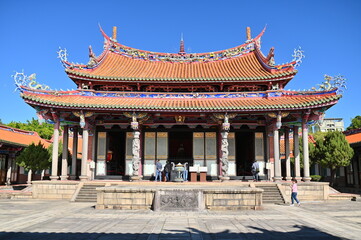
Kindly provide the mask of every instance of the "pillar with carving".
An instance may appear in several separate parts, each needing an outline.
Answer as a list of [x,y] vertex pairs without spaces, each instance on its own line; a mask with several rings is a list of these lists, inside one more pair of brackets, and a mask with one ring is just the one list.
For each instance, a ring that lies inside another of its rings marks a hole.
[[133,119],[131,123],[131,126],[134,131],[133,135],[132,150],[132,161],[133,175],[131,176],[131,180],[134,181],[136,181],[141,180],[142,176],[139,174],[140,158],[140,137],[139,124],[134,116]]
[[69,128],[68,125],[64,125],[63,128],[63,141],[62,158],[62,169],[60,178],[62,181],[68,179],[68,132]]
[[230,124],[228,120],[228,116],[226,113],[224,117],[224,122],[222,125],[222,129],[221,134],[222,138],[221,143],[221,151],[222,155],[220,159],[221,165],[221,175],[220,177],[221,181],[229,181],[230,177],[228,175],[228,169],[229,165],[228,158],[229,153],[228,146],[228,132],[230,129]]
[[55,123],[54,126],[53,140],[52,159],[52,166],[50,179],[53,181],[59,180],[58,179],[58,156],[59,138],[59,130],[60,122],[59,120],[54,118]]

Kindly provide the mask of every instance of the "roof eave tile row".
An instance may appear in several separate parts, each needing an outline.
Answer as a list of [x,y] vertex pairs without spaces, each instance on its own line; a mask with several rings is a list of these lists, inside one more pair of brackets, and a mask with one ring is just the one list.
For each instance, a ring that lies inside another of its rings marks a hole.
[[310,96],[294,97],[271,97],[267,99],[262,98],[246,99],[241,98],[225,99],[152,99],[146,98],[142,99],[136,98],[117,98],[78,96],[55,96],[23,93],[22,96],[28,104],[47,107],[70,108],[77,109],[82,108],[96,110],[121,110],[170,111],[255,111],[303,109],[308,108],[314,108],[334,105],[341,97],[341,95],[327,95],[315,97]]

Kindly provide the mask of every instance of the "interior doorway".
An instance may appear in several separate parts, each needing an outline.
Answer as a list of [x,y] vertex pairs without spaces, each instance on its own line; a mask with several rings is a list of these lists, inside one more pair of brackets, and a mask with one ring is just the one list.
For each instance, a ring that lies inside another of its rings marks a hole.
[[255,158],[254,146],[255,142],[254,133],[252,132],[237,132],[236,135],[236,170],[237,176],[252,176],[251,169],[251,167]]
[[191,167],[193,164],[193,133],[191,132],[178,131],[176,132],[169,132],[169,159],[170,161],[176,163],[174,164],[188,162]]
[[125,170],[125,141],[126,141],[124,132],[109,132],[108,135],[108,147],[106,159],[106,175],[122,175],[123,177]]

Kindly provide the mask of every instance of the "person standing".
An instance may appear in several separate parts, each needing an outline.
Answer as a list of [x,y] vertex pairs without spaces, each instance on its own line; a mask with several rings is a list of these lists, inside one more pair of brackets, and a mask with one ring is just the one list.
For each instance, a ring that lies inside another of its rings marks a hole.
[[252,165],[251,170],[253,176],[253,180],[255,181],[259,181],[259,164],[255,159]]
[[170,162],[168,160],[164,168],[164,171],[166,176],[166,180],[167,182],[170,181],[170,173],[172,169],[172,166]]
[[188,163],[187,161],[184,165],[183,178],[184,181],[188,181]]
[[156,162],[156,173],[155,180],[156,182],[159,177],[159,181],[161,181],[162,173],[162,165],[159,160],[159,158]]
[[296,201],[298,206],[300,206],[300,202],[297,198],[298,190],[297,181],[298,180],[294,179],[293,178],[292,183],[290,186],[292,191],[291,196],[291,205],[289,206],[294,206],[294,201]]

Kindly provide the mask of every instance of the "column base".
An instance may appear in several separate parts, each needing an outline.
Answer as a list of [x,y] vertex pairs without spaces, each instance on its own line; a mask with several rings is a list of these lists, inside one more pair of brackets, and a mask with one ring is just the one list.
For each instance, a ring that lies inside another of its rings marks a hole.
[[80,181],[88,181],[88,176],[81,176],[79,177]]
[[53,181],[57,181],[59,178],[59,176],[50,176],[50,180]]
[[141,181],[143,176],[131,176],[130,179],[132,181]]
[[292,179],[292,177],[286,177],[285,180],[287,181],[291,181]]
[[76,180],[76,177],[78,177],[74,175],[70,175],[69,178],[71,180]]
[[273,181],[275,182],[279,182],[282,181],[282,177],[280,176],[278,177],[273,177]]
[[302,177],[294,177],[294,179],[298,181],[298,182],[302,180]]
[[229,181],[230,179],[230,177],[228,176],[220,176],[219,179],[223,182]]
[[66,175],[62,175],[61,177],[60,175],[60,180],[63,181],[68,180],[68,176]]
[[311,177],[304,177],[301,179],[305,182],[310,182],[311,181]]

